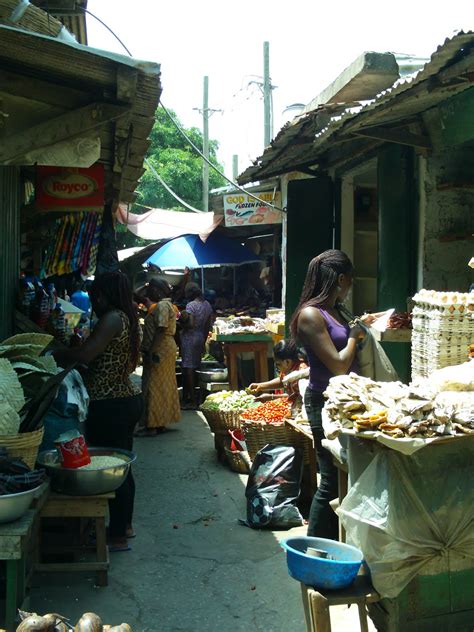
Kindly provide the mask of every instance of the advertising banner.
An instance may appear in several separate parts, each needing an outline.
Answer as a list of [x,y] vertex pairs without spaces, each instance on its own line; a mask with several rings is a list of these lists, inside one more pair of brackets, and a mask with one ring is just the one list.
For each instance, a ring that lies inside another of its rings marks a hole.
[[282,223],[282,219],[283,213],[270,208],[266,203],[270,203],[276,206],[280,206],[281,202],[281,196],[280,192],[275,193],[275,198],[273,191],[268,192],[259,192],[254,194],[261,200],[260,202],[252,197],[240,192],[226,195],[223,195],[225,227],[253,225],[278,224]]
[[55,167],[45,166],[38,166],[36,170],[36,198],[35,203],[37,208],[47,211],[62,210],[81,210],[102,211],[104,206],[104,170],[103,165],[94,165],[89,168]]

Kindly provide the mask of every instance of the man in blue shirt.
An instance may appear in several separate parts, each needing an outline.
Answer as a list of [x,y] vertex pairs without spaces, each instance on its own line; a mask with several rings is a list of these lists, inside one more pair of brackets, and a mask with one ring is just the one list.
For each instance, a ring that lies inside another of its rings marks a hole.
[[71,303],[76,307],[84,312],[88,315],[90,315],[91,309],[91,302],[88,293],[84,290],[82,286],[78,286],[76,290],[71,297]]

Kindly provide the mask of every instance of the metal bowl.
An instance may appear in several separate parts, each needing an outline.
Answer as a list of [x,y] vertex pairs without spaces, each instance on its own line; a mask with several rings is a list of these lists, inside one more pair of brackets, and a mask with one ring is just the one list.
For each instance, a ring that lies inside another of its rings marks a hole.
[[228,372],[227,368],[209,368],[209,369],[197,371],[199,377],[202,381],[207,382],[226,382],[228,378]]
[[60,467],[61,459],[57,449],[49,450],[40,453],[38,457],[38,463],[46,469],[51,479],[51,486],[54,491],[69,495],[84,496],[104,494],[109,493],[117,489],[124,481],[131,465],[136,459],[136,454],[125,450],[116,448],[108,448],[88,447],[89,456],[113,456],[123,460],[123,464],[91,470],[67,468]]
[[0,524],[12,522],[22,517],[29,509],[32,501],[38,491],[44,484],[27,491],[0,496]]

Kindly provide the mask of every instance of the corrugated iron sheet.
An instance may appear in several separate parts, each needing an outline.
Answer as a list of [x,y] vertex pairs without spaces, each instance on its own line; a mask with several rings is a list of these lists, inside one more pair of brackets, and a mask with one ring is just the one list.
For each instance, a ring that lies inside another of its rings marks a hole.
[[20,264],[20,182],[19,169],[15,167],[0,167],[0,341],[9,336],[13,330],[13,319]]
[[344,104],[327,104],[296,118],[282,129],[261,157],[256,160],[254,164],[239,176],[238,183],[243,184],[264,179],[294,170],[298,166],[317,162],[319,156],[330,148],[332,142],[346,134],[354,133],[365,126],[386,124],[426,110],[452,95],[469,88],[472,84],[461,84],[454,88],[448,87],[436,91],[429,89],[429,83],[441,70],[461,59],[474,49],[474,33],[470,31],[466,33],[461,32],[445,41],[433,54],[423,69],[412,75],[399,80],[389,89],[384,91],[373,99],[362,103]]

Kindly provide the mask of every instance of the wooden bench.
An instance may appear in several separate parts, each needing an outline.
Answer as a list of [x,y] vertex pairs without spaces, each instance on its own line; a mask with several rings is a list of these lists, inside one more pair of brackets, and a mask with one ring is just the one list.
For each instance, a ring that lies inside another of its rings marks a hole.
[[301,587],[307,632],[331,632],[331,627],[330,614],[329,610],[331,606],[356,604],[358,608],[360,627],[361,632],[368,632],[367,609],[367,604],[379,601],[380,597],[373,587],[368,577],[361,575],[355,578],[355,582],[347,588],[339,590],[329,590],[315,589],[302,584]]
[[73,553],[77,550],[76,546],[51,547],[47,549],[41,549],[41,525],[38,536],[38,557],[34,567],[36,571],[45,572],[97,572],[97,585],[106,587],[108,583],[109,555],[106,539],[106,519],[108,512],[108,501],[114,497],[114,493],[92,496],[73,496],[51,493],[51,494],[40,514],[40,519],[54,519],[63,520],[67,518],[76,518],[92,520],[95,524],[95,546],[85,545],[81,547],[81,551],[93,550],[96,559],[88,561],[43,562],[41,557],[48,553]]
[[37,491],[31,507],[21,518],[13,522],[0,525],[0,560],[5,561],[6,571],[5,614],[5,626],[8,632],[14,631],[16,627],[15,622],[18,608],[21,608],[26,596],[26,590],[30,573],[27,564],[28,555],[34,547],[34,533],[39,514],[49,495],[49,483],[44,483]]

